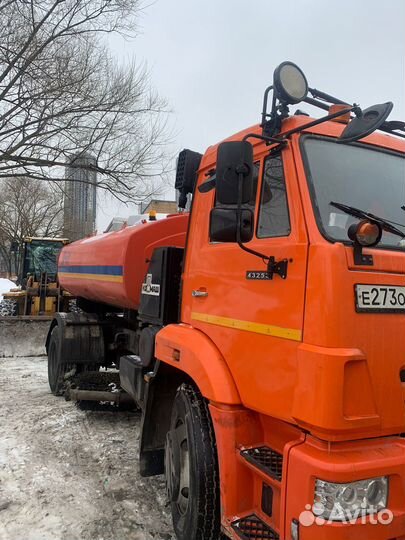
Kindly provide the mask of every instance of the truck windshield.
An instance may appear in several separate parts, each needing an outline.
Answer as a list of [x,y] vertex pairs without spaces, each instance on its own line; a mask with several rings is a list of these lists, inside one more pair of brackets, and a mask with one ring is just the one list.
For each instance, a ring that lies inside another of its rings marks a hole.
[[63,245],[61,242],[55,242],[49,241],[43,242],[34,240],[27,245],[27,272],[34,275],[39,278],[41,274],[45,272],[49,275],[55,275],[57,271],[57,261],[58,255]]
[[[337,201],[344,204],[356,207],[402,226],[405,233],[405,213],[401,208],[405,203],[405,157],[397,153],[375,149],[359,144],[348,145],[337,143],[332,139],[305,137],[303,143],[308,175],[314,203],[317,220],[322,233],[329,239],[335,241],[348,241],[347,233],[349,226],[359,220],[346,214],[330,205],[331,201]],[[392,234],[384,232],[380,245],[392,248],[405,249],[405,242]]]

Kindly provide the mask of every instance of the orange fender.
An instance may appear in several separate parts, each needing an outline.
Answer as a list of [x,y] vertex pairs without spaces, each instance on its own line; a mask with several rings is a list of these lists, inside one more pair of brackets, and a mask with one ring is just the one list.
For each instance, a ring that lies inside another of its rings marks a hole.
[[182,371],[192,378],[204,396],[213,402],[231,405],[241,404],[240,396],[231,373],[224,359],[215,345],[204,333],[187,325],[172,324],[163,328],[156,336],[156,358]]

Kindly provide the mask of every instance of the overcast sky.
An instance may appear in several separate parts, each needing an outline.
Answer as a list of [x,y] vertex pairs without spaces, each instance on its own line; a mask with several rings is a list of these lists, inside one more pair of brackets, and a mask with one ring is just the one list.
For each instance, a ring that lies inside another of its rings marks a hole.
[[[247,126],[258,123],[264,89],[271,84],[274,68],[284,60],[290,60],[298,64],[305,72],[310,86],[323,90],[349,102],[359,102],[363,107],[392,100],[395,107],[390,119],[405,119],[405,0],[399,0],[228,0],[157,0],[147,8],[140,20],[140,33],[136,40],[125,43],[114,39],[113,46],[116,55],[126,60],[132,55],[148,64],[153,85],[168,102],[172,112],[170,121],[175,134],[173,151],[188,148],[202,152],[210,145]],[[98,231],[103,230],[114,214],[125,216],[136,212],[135,208],[120,207],[100,197]],[[299,107],[308,110],[308,106]]]

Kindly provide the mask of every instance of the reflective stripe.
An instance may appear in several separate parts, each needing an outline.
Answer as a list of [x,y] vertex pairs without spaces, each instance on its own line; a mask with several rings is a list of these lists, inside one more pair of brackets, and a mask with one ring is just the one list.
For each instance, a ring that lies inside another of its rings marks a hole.
[[292,329],[258,323],[219,316],[211,315],[204,313],[192,312],[192,319],[210,324],[261,334],[297,341],[302,341],[302,331],[299,329]]
[[84,274],[91,275],[95,274],[104,275],[123,276],[123,266],[105,265],[68,265],[60,264],[58,267],[59,273],[80,274]]
[[58,276],[67,278],[78,279],[89,280],[109,282],[123,283],[123,276],[97,274],[74,273],[68,272],[59,272]]

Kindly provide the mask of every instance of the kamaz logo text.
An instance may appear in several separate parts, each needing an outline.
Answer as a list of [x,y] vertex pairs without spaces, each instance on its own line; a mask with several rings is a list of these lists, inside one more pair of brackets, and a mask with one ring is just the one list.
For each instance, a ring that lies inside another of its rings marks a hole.
[[152,274],[147,274],[145,283],[143,283],[142,288],[142,294],[150,295],[155,296],[159,296],[160,294],[160,284],[153,284],[152,281]]

